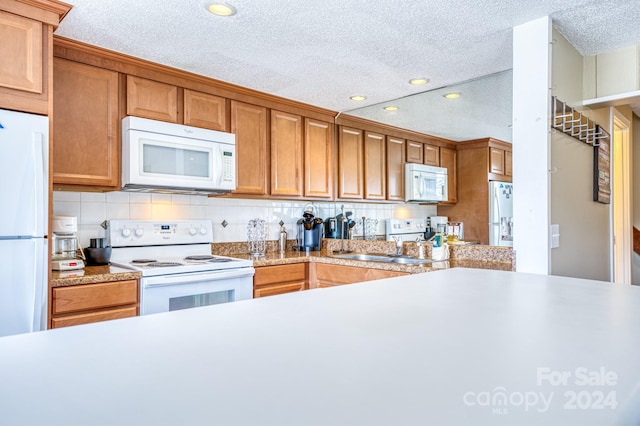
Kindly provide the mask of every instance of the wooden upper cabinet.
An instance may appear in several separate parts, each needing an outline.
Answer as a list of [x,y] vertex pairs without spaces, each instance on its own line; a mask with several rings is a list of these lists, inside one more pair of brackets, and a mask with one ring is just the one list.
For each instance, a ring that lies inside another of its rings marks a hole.
[[512,152],[510,151],[505,151],[505,175],[510,176],[512,176]]
[[226,114],[226,99],[224,98],[205,93],[184,89],[183,100],[184,98],[184,124],[186,125],[214,130],[221,131],[227,131]]
[[326,122],[308,118],[304,118],[304,123],[304,196],[308,197],[331,198],[333,195],[334,155],[334,149],[333,124]]
[[178,88],[175,86],[146,79],[130,75],[127,75],[127,82],[126,94],[127,102],[127,115],[130,115],[169,122],[178,123]]
[[393,137],[387,136],[387,200],[395,200],[404,201],[405,197],[404,190],[404,174],[405,152],[405,140]]
[[447,169],[448,183],[448,197],[447,204],[453,204],[457,203],[457,153],[455,149],[441,147],[439,150],[439,165]]
[[424,164],[434,166],[440,166],[440,147],[424,144]]
[[338,197],[342,198],[363,199],[363,130],[342,126],[339,129],[338,150]]
[[271,181],[270,194],[278,196],[301,196],[303,183],[303,155],[302,122],[302,116],[271,110]]
[[52,54],[53,48],[52,44],[53,32],[72,6],[57,0],[1,0],[0,5],[0,108],[45,115],[51,115]]
[[43,27],[42,23],[31,19],[5,12],[0,11],[0,58],[0,86],[29,92],[42,93],[43,85]]
[[408,140],[406,147],[406,161],[412,163],[417,163],[422,164],[424,160],[423,143],[419,142],[416,142]]
[[505,151],[501,149],[497,148],[490,147],[490,167],[489,172],[499,174],[505,174]]
[[386,159],[385,155],[386,149],[386,143],[384,135],[371,132],[365,130],[364,137],[364,198],[369,199],[377,199],[382,200],[386,199]]
[[269,172],[268,167],[267,136],[267,109],[262,107],[231,100],[231,133],[236,134],[237,180],[237,188],[233,193],[263,195],[267,194]]
[[107,70],[54,57],[53,113],[55,124],[53,128],[52,153],[53,160],[52,165],[53,183],[74,185],[103,187],[112,190],[119,188],[120,140],[120,126],[118,108],[119,79],[117,72]]

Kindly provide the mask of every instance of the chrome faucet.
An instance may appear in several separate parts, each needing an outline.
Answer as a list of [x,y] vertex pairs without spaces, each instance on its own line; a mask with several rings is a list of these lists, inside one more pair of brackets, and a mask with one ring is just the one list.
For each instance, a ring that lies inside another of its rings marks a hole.
[[[346,228],[346,217],[343,215],[342,214],[341,221],[342,223],[340,227],[341,233],[341,253],[345,253],[344,242],[344,232]],[[342,206],[342,210],[344,207],[345,206]]]
[[402,237],[400,236],[393,236],[393,238],[396,244],[396,254],[397,256],[401,256],[403,253],[403,246]]
[[418,251],[418,259],[425,259],[425,254],[424,239],[421,237],[417,237],[416,239],[416,243]]
[[362,216],[362,222],[363,230],[362,228],[363,236],[363,241],[367,240],[366,239],[366,217],[364,216]]

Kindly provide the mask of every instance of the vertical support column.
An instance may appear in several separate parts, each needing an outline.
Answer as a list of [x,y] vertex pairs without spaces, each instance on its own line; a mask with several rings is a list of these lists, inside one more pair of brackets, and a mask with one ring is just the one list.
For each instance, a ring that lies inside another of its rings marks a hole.
[[516,271],[523,272],[545,274],[550,274],[549,226],[550,222],[550,181],[549,177],[550,151],[549,120],[551,76],[551,55],[552,21],[548,16],[514,27],[513,32],[513,171],[514,195],[514,249],[516,253]]

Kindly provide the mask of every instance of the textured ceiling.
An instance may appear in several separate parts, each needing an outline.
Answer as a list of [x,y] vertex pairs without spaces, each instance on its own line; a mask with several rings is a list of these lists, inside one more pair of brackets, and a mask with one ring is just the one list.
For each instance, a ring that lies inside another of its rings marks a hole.
[[[437,0],[427,1],[405,0],[317,0],[230,0],[238,12],[235,16],[224,18],[212,15],[206,10],[207,2],[199,0],[65,0],[74,6],[57,30],[56,34],[268,93],[338,111],[343,111],[457,83],[511,68],[512,27],[546,15],[551,15],[557,29],[584,55],[591,55],[640,42],[640,0]],[[428,77],[432,82],[424,86],[409,86],[408,79],[420,76]],[[368,100],[358,104],[348,98],[355,94],[364,94]]]
[[[256,90],[340,112],[352,111],[356,115],[456,140],[489,136],[510,140],[510,99],[496,112],[495,125],[483,120],[470,119],[455,127],[442,121],[437,129],[427,127],[428,123],[438,123],[438,117],[456,117],[451,103],[429,111],[417,104],[420,97],[409,96],[509,70],[512,65],[512,27],[548,15],[553,19],[555,28],[583,55],[592,55],[640,43],[640,0],[347,0],[259,0],[229,0],[239,13],[226,19],[207,12],[208,2],[201,0],[65,0],[74,6],[57,30],[56,34]],[[380,116],[380,104],[397,98],[403,112],[411,111],[407,118]],[[479,86],[491,91],[504,86],[506,80],[489,77]],[[425,86],[410,86],[408,80],[415,77],[427,77],[431,81]],[[364,102],[351,101],[349,97],[356,94],[368,97]],[[485,129],[487,123],[495,127]]]

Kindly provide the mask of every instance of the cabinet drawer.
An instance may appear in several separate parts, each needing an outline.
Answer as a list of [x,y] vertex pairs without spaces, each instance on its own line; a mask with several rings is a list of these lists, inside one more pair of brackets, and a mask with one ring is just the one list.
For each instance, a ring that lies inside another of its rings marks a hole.
[[322,264],[318,263],[316,267],[316,275],[319,288],[334,285],[347,284],[374,280],[400,276],[409,274],[404,272],[393,271],[338,265]]
[[299,263],[295,264],[260,267],[255,269],[254,282],[254,286],[262,286],[279,283],[283,283],[295,281],[305,281],[306,277],[305,267],[305,263]]
[[138,303],[138,288],[136,280],[126,280],[113,282],[53,288],[52,315],[83,310],[97,309],[115,306],[133,304]]
[[56,318],[52,318],[52,328],[57,328],[103,321],[137,316],[137,306],[129,306],[123,308],[111,309],[102,311],[76,314]]
[[283,284],[259,287],[254,290],[254,298],[283,294],[291,292],[295,292],[305,290],[306,284],[304,280],[300,281]]

